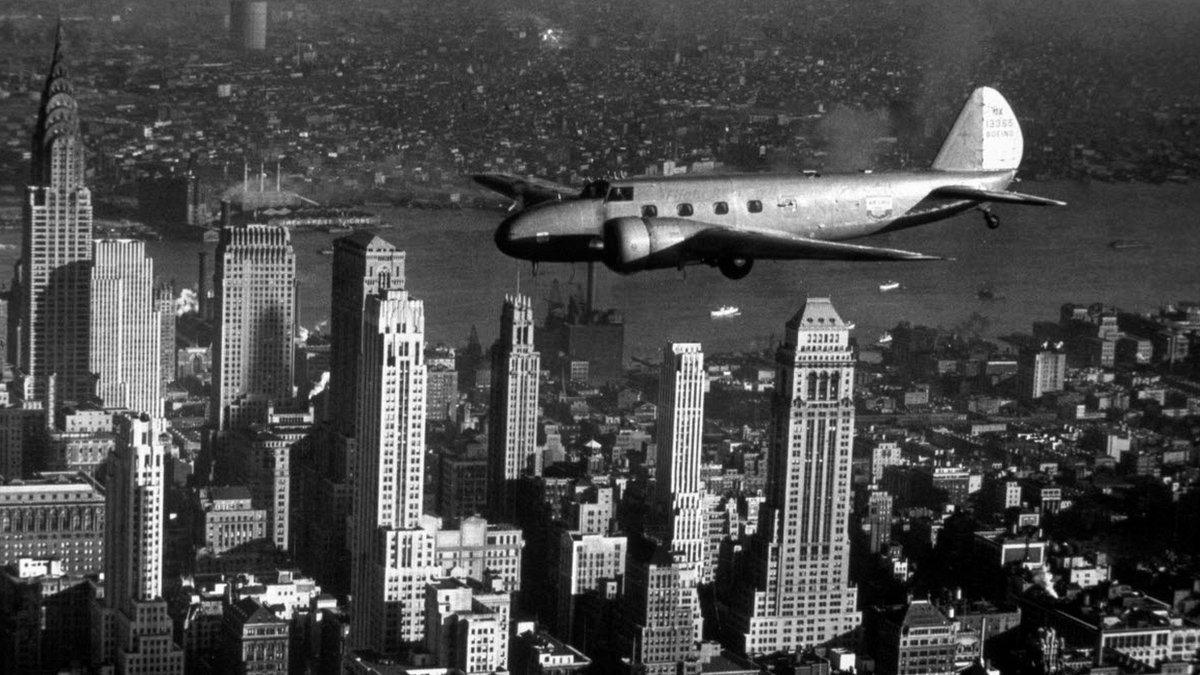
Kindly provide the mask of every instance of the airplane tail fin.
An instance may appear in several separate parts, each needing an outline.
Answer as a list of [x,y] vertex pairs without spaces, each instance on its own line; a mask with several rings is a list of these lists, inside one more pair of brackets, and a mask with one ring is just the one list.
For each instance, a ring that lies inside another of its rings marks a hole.
[[932,165],[933,170],[944,171],[972,172],[1014,170],[1018,168],[1023,154],[1023,138],[1017,119],[1008,103],[998,91],[989,87],[980,87],[973,92],[962,109]]

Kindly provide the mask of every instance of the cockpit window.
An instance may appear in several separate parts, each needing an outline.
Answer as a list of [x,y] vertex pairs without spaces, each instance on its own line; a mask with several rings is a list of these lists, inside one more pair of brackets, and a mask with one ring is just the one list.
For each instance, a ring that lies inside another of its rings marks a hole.
[[610,188],[608,192],[607,201],[611,202],[624,201],[633,201],[633,186],[615,186]]
[[608,181],[600,180],[588,182],[583,189],[580,196],[584,199],[602,199],[609,193],[610,185]]
[[677,205],[677,212],[679,216],[684,217],[689,217],[693,215],[694,211],[692,204],[688,203],[681,203]]

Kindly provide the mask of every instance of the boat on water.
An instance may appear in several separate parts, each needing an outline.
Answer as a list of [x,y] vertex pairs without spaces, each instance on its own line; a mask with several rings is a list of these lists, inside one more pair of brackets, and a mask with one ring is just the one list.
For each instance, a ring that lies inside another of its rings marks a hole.
[[890,332],[885,331],[876,339],[876,344],[880,346],[886,346],[892,343],[893,337]]
[[1120,239],[1111,241],[1108,245],[1112,250],[1120,250],[1144,248],[1149,247],[1149,243],[1139,240]]
[[334,250],[330,247],[326,247],[319,250],[319,254],[328,256],[333,255]]
[[878,288],[880,292],[887,292],[897,290],[901,288],[900,282],[892,280],[887,281],[887,282],[880,284]]
[[710,311],[711,318],[715,319],[736,317],[740,315],[740,309],[735,306],[727,305]]

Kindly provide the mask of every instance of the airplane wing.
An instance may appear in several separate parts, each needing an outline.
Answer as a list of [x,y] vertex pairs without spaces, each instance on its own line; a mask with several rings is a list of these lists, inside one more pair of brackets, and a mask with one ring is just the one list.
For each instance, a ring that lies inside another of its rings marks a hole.
[[741,256],[760,259],[807,259],[873,261],[921,261],[944,260],[945,258],[904,250],[814,239],[781,232],[765,231],[750,231],[719,227],[714,227],[699,232],[685,240],[682,245],[699,256]]
[[533,177],[523,177],[511,174],[498,173],[474,174],[471,178],[479,184],[514,200],[519,200],[525,208],[541,202],[573,198],[579,196],[579,190]]
[[931,191],[930,196],[939,198],[1026,205],[1039,206],[1065,206],[1066,202],[1043,197],[1001,190],[987,190],[965,186],[944,186]]

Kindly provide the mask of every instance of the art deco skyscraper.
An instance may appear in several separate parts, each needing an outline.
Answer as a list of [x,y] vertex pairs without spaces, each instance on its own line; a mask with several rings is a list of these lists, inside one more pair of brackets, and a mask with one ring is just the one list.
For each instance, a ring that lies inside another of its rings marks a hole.
[[703,408],[707,380],[700,343],[676,343],[666,346],[659,384],[655,476],[652,522],[656,535],[671,552],[673,561],[691,566],[706,565],[706,521],[701,502],[700,468],[702,461]]
[[512,482],[524,475],[541,475],[542,467],[537,448],[537,426],[540,356],[534,349],[534,324],[532,300],[528,296],[511,295],[506,297],[502,310],[500,338],[492,348],[491,357],[492,378],[489,417],[488,459],[489,509],[495,517],[510,517],[512,513]]
[[384,291],[402,291],[405,287],[405,253],[383,239],[369,232],[365,231],[337,239],[334,243],[332,282],[329,406],[329,415],[336,430],[346,437],[353,437],[357,421],[358,363],[365,303],[368,296]]
[[776,354],[777,375],[773,406],[772,438],[768,458],[767,492],[756,540],[750,546],[745,579],[729,602],[737,632],[742,635],[742,650],[751,656],[826,644],[856,629],[862,616],[856,609],[857,592],[849,580],[849,520],[851,493],[851,453],[854,418],[853,395],[854,359],[849,341],[851,326],[842,320],[827,298],[809,298],[803,307],[787,324],[785,341]]
[[218,432],[241,428],[256,422],[266,422],[267,402],[291,399],[293,392],[296,268],[295,255],[288,230],[282,226],[249,224],[223,228],[217,249],[216,310],[218,333],[214,355],[214,406]]
[[423,509],[427,370],[424,360],[424,310],[422,301],[410,299],[405,291],[385,291],[366,299],[360,362],[356,466],[354,479],[351,592],[353,597],[351,643],[356,648],[369,648],[384,653],[396,653],[406,644],[424,639],[424,587],[437,568],[434,532],[420,529]]
[[96,241],[90,284],[92,301],[89,362],[91,371],[96,377],[96,394],[105,406],[126,408],[137,413],[161,416],[161,317],[153,297],[153,260],[146,257],[143,241],[105,239]]
[[702,637],[703,624],[698,589],[706,562],[705,521],[701,505],[700,467],[704,396],[707,385],[701,345],[693,343],[674,343],[665,346],[659,388],[659,410],[654,488],[648,530],[652,538],[649,558],[632,557],[628,566],[626,595],[631,623],[627,636],[633,660],[633,672],[665,675],[684,672],[697,665],[697,643]]
[[[23,391],[26,398],[51,399],[59,402],[84,400],[92,397],[92,378],[88,369],[89,264],[92,254],[93,215],[90,190],[84,185],[84,151],[76,100],[66,75],[60,26],[48,75],[45,83],[32,142],[32,170],[25,211],[22,251],[14,282],[13,295],[17,309],[11,313],[19,369],[26,378]],[[49,391],[52,375],[56,392]]]
[[122,414],[115,418],[116,444],[110,460],[109,483],[107,489],[105,590],[104,605],[94,626],[97,637],[94,647],[97,664],[115,664],[117,673],[183,673],[183,650],[173,642],[172,624],[162,592],[164,509],[164,471],[165,445],[162,438],[162,420],[144,415]]

